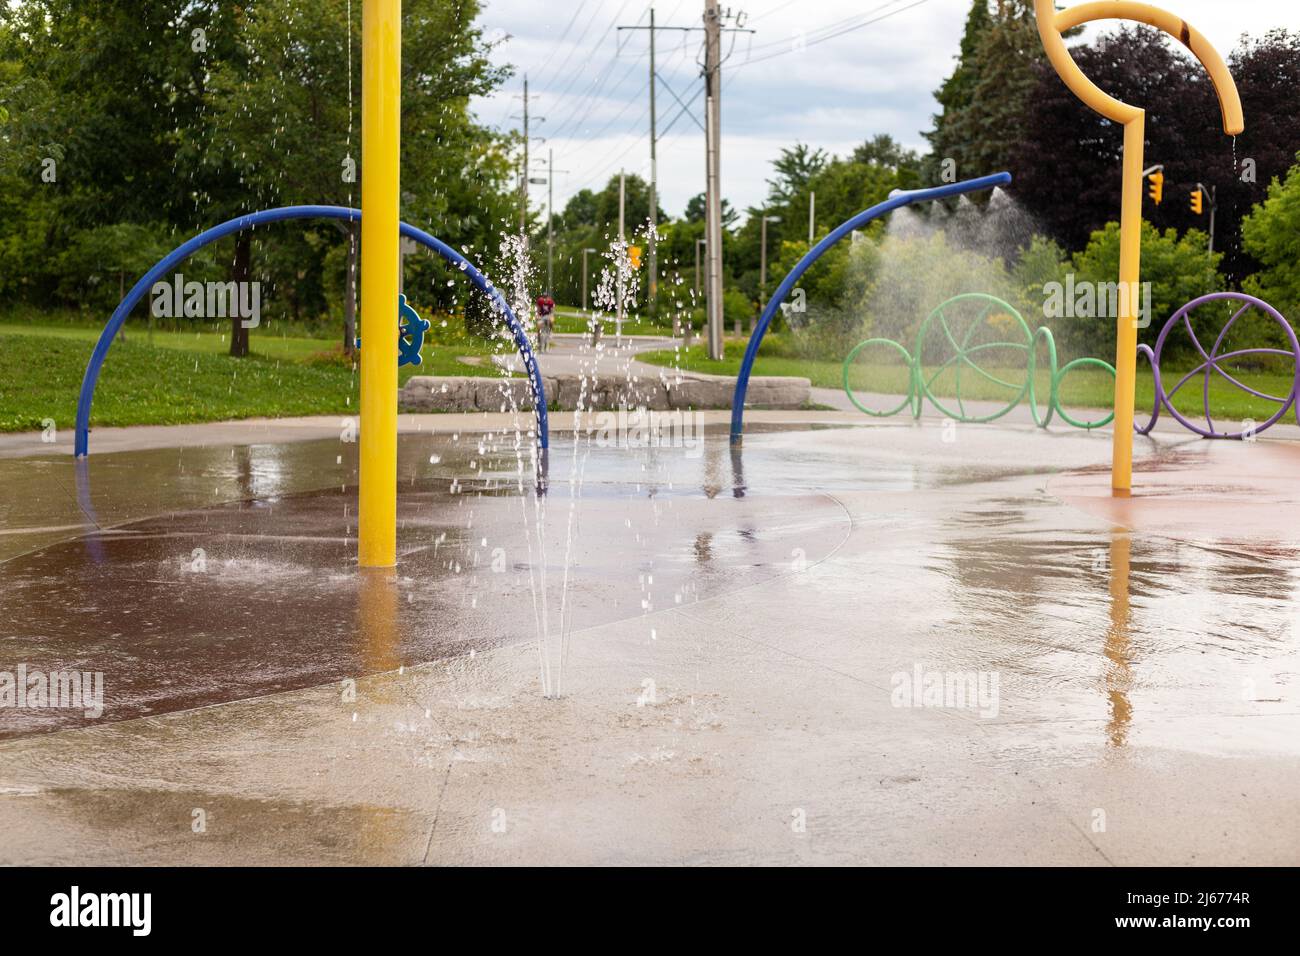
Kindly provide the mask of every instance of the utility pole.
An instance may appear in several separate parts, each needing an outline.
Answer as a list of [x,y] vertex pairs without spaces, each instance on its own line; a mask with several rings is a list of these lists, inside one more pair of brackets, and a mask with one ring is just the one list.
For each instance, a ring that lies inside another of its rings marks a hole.
[[[547,210],[547,293],[554,296],[553,266],[554,252],[553,211],[553,180],[556,173],[567,173],[567,170],[555,170],[553,163],[553,149],[548,147],[548,157],[547,161],[548,173],[544,182],[548,185]],[[529,181],[540,185],[544,181],[533,179]]]
[[649,215],[650,231],[648,240],[648,312],[652,317],[656,313],[657,279],[656,244],[657,234],[657,165],[656,152],[657,134],[656,129],[655,46],[655,12],[652,4],[649,10],[649,78],[650,160]]
[[530,100],[528,79],[525,73],[523,84],[523,108],[522,117],[523,153],[519,176],[520,208],[519,217],[521,237],[527,237],[527,222],[529,203],[529,185],[530,167],[529,158],[531,137],[530,126],[531,122],[544,122],[544,117],[530,117]]
[[1205,186],[1198,182],[1197,187],[1205,198],[1208,199],[1210,208],[1209,219],[1209,228],[1208,251],[1213,254],[1214,248],[1216,203],[1215,198],[1217,186],[1207,190]]
[[689,28],[667,27],[656,27],[654,6],[649,7],[649,26],[643,27],[634,25],[619,26],[617,30],[649,30],[649,138],[650,142],[649,199],[648,276],[648,313],[654,316],[656,309],[657,287],[657,172],[656,37],[658,29],[684,30]]
[[617,284],[617,298],[615,339],[616,345],[621,339],[621,328],[624,315],[624,278],[627,265],[628,254],[625,239],[625,174],[621,169],[619,177],[619,215],[618,254],[616,258]]
[[548,148],[548,170],[547,235],[548,244],[547,253],[547,295],[554,296],[553,269],[554,236],[553,231],[553,181],[554,177],[553,148]]
[[706,232],[708,265],[707,278],[708,354],[711,360],[723,359],[722,260],[722,218],[720,184],[721,13],[717,0],[705,0],[704,22],[705,36],[705,60],[704,75],[706,102]]
[[528,207],[529,143],[529,91],[527,73],[523,80],[523,158],[520,179],[520,235],[526,235],[526,227]]
[[584,248],[582,251],[582,311],[588,311],[588,277],[589,275],[587,261],[587,257],[589,253],[596,253],[598,250],[594,248]]
[[[722,11],[716,0],[705,0],[704,27],[656,26],[654,6],[649,9],[649,26],[619,26],[618,30],[648,30],[650,34],[649,56],[650,64],[649,92],[650,96],[650,235],[648,243],[649,292],[649,310],[652,315],[656,308],[658,276],[656,243],[657,223],[657,121],[656,98],[657,84],[655,38],[657,30],[671,30],[687,33],[703,30],[706,37],[706,65],[704,74],[707,97],[713,108],[705,116],[713,119],[712,133],[707,125],[703,127],[709,147],[708,169],[713,170],[714,187],[711,194],[706,182],[706,209],[708,196],[717,192],[717,158],[720,140],[718,102],[720,92],[721,36],[723,32],[752,33],[756,31],[743,27],[747,15],[742,11]],[[710,318],[710,342],[716,341],[716,349],[710,344],[710,356],[721,358],[721,196],[717,200],[717,236],[709,242],[710,268],[708,275],[717,277],[717,291],[715,295],[713,281],[709,283],[709,315],[713,317],[716,301],[717,322]],[[690,110],[665,81],[669,92],[687,114]],[[733,19],[737,25],[724,31],[721,24],[724,19]],[[706,222],[713,221],[707,215]]]
[[810,249],[814,243],[815,231],[815,191],[810,191],[809,233],[808,234]]

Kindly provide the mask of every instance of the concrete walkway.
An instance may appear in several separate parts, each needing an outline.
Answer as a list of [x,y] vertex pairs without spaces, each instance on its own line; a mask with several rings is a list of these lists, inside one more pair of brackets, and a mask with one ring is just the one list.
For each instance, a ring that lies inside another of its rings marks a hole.
[[[354,432],[355,416],[305,416],[268,419],[262,418],[168,426],[97,427],[91,430],[90,449],[91,457],[112,452],[215,446],[242,446],[340,439]],[[398,415],[398,432],[404,435],[529,431],[534,421],[531,412],[519,412],[477,412]],[[42,432],[0,433],[0,459],[41,457],[72,458],[74,430],[60,428],[49,442]],[[861,413],[805,410],[747,410],[745,420],[756,427],[824,424],[867,425]],[[699,411],[700,422],[709,432],[730,428],[730,412],[726,410]],[[552,434],[572,433],[575,420],[573,412],[552,412],[549,417]],[[595,413],[584,413],[580,428],[595,427]]]

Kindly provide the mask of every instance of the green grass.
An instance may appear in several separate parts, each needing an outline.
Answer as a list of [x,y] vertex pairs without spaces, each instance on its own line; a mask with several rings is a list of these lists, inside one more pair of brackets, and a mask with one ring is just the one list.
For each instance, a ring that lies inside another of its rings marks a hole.
[[[324,339],[252,334],[252,356],[240,359],[230,358],[225,335],[215,332],[154,332],[151,345],[145,328],[129,328],[126,341],[116,340],[105,362],[94,399],[92,425],[175,424],[257,417],[357,413],[357,373],[338,345]],[[0,431],[36,430],[48,418],[64,429],[74,425],[76,402],[86,365],[99,330],[65,325],[45,326],[27,322],[0,325]],[[487,357],[507,346],[447,333],[443,341],[426,339],[420,366],[401,366],[399,383],[415,375],[500,376]],[[459,355],[480,355],[485,364],[476,367],[458,361]]]
[[[624,319],[623,332],[627,335],[657,335],[670,336],[672,332],[671,318],[662,321],[654,320],[645,315],[629,315]],[[556,307],[555,332],[567,334],[584,334],[589,331],[588,316],[577,310],[572,310]],[[605,332],[612,333],[615,325],[614,317],[605,314],[602,318]]]
[[[120,334],[114,343],[113,350],[125,342],[149,344],[161,348],[223,355],[230,348],[227,333],[207,331],[172,331],[156,330],[151,333],[146,329],[127,325],[125,338]],[[253,350],[261,356],[297,361],[303,361],[331,349],[333,343],[320,338],[259,335],[254,331],[251,342]],[[93,344],[99,337],[102,328],[56,325],[40,325],[29,323],[0,323],[0,337],[11,335],[38,335],[44,337],[54,337]]]
[[[655,351],[638,354],[638,359],[647,363],[715,374],[738,375],[745,342],[728,339],[723,361],[710,361],[703,345],[688,349]],[[1213,417],[1223,425],[1249,419],[1262,422],[1277,412],[1278,404],[1250,396],[1216,375],[1211,379],[1210,404]],[[1113,402],[1113,378],[1106,370],[1086,367],[1071,371],[1060,383],[1060,401],[1067,408],[1109,409]],[[842,363],[760,354],[753,371],[757,375],[808,377],[814,387],[843,389]],[[869,364],[861,362],[850,371],[850,384],[858,391],[904,396],[908,383],[908,370],[900,364]],[[961,395],[966,399],[1010,401],[1016,392],[966,371],[963,376]],[[1292,383],[1291,375],[1275,372],[1255,371],[1239,374],[1241,380],[1264,393],[1287,395]],[[1201,419],[1201,380],[1199,376],[1189,381],[1175,396],[1174,405],[1193,422]],[[1136,404],[1141,421],[1154,402],[1154,380],[1149,370],[1139,361]],[[950,368],[929,385],[932,393],[941,399],[956,396],[955,376]],[[1026,370],[1019,368],[990,368],[985,371],[1008,382],[1023,383]],[[1041,403],[1049,391],[1048,373],[1040,368],[1034,382]],[[1166,387],[1176,384],[1185,370],[1164,369]]]

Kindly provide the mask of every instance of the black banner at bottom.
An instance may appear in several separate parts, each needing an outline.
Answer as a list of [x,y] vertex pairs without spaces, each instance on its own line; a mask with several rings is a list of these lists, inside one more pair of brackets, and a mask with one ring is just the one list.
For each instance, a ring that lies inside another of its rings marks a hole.
[[8,944],[34,936],[75,936],[77,942],[157,940],[211,943],[240,940],[340,943],[408,938],[413,929],[432,923],[490,930],[496,943],[501,929],[529,922],[527,933],[548,940],[625,921],[632,936],[685,925],[713,927],[731,942],[748,934],[785,928],[820,931],[935,933],[944,940],[996,940],[999,933],[1047,932],[1040,940],[1072,941],[1100,936],[1185,943],[1196,938],[1223,945],[1294,937],[1295,869],[906,869],[801,871],[681,869],[574,870],[476,869],[12,869],[0,870],[0,905]]

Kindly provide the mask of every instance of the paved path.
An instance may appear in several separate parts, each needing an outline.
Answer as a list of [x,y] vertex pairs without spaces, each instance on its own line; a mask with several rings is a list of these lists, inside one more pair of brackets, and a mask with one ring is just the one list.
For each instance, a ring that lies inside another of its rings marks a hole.
[[[625,336],[618,340],[611,332],[603,336],[597,347],[593,348],[589,337],[570,334],[557,335],[552,338],[551,346],[546,352],[538,353],[538,362],[544,374],[590,374],[594,371],[605,376],[616,374],[658,379],[666,374],[675,378],[716,378],[705,374],[668,368],[639,361],[635,356],[644,352],[671,349],[681,341],[670,337],[650,336]],[[522,361],[516,352],[493,355],[492,360],[498,366],[515,372],[522,371]]]

